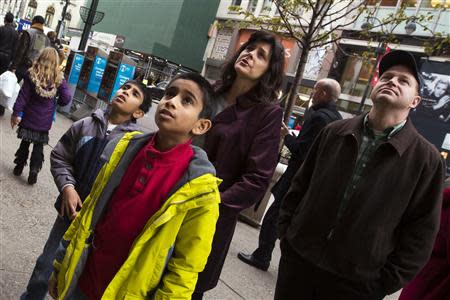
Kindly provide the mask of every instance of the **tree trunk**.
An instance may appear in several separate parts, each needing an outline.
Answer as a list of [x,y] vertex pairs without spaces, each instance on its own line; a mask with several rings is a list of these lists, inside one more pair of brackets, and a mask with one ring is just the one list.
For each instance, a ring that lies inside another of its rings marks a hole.
[[303,47],[298,65],[297,67],[296,74],[293,81],[289,92],[289,96],[286,102],[285,112],[284,115],[283,122],[287,125],[292,112],[295,100],[297,96],[297,87],[301,81],[303,77],[303,74],[307,60],[310,49],[307,47]]

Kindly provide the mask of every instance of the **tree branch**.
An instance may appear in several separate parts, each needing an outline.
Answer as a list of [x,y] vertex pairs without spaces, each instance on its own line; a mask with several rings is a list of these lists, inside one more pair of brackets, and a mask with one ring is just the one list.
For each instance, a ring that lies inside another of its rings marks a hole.
[[319,27],[323,27],[322,24],[322,23],[324,19],[326,14],[324,12],[322,15],[322,12],[325,6],[328,5],[328,7],[327,9],[328,11],[331,5],[331,1],[325,1],[325,3],[321,8],[319,11],[319,14],[316,16],[319,17],[319,20],[316,25],[312,24],[314,26],[312,31],[312,35],[314,35],[314,33],[318,31]]
[[[323,25],[323,27],[326,27],[339,20],[345,18],[354,11],[361,8],[360,7],[362,6],[355,6],[355,7],[349,10],[346,14],[342,15],[339,17],[331,18],[331,20]],[[362,14],[364,10],[361,9],[358,13],[353,19],[353,21],[356,21]]]
[[[288,31],[292,38],[296,39],[299,43],[300,41],[300,40],[295,33],[291,25],[286,18],[285,14],[284,13],[277,4],[277,8],[279,12],[281,20],[282,20],[284,25]],[[303,33],[305,34],[304,28],[303,28],[300,23],[300,28]]]
[[[280,9],[280,6],[276,2],[277,9],[282,20],[287,30],[288,30],[292,37],[298,40],[297,36],[292,28],[292,26],[289,21],[286,17],[284,12],[285,12],[284,10]],[[306,34],[306,33],[301,23],[299,25],[301,31],[305,36]]]

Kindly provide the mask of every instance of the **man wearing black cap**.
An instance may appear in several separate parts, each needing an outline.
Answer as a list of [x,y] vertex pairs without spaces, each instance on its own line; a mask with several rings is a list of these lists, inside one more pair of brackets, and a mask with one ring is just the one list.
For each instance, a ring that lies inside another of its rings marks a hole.
[[382,58],[379,69],[380,77],[371,94],[373,106],[368,114],[330,124],[317,137],[304,163],[295,177],[281,207],[279,219],[279,231],[282,252],[275,295],[275,299],[383,299],[385,295],[395,292],[412,279],[428,259],[439,224],[444,167],[443,162],[437,150],[418,134],[408,117],[409,111],[419,104],[421,83],[414,57],[406,51],[393,51]]
[[[0,26],[0,74],[3,74],[8,68],[12,57],[15,50],[18,38],[18,34],[15,29],[14,22],[14,16],[11,12],[7,12],[4,18],[4,26]],[[0,116],[4,115],[5,108],[2,106],[0,106]]]
[[32,24],[30,29],[21,32],[18,43],[16,52],[10,68],[11,71],[15,72],[15,73],[19,83],[25,74],[32,65],[33,61],[39,56],[41,50],[51,45],[48,37],[44,33],[44,26],[45,20],[42,16],[38,15],[32,19]]

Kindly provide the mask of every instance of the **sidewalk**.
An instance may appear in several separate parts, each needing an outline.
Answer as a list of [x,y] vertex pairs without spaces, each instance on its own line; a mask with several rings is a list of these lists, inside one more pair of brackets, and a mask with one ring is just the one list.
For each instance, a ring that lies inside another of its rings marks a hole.
[[[49,157],[51,149],[62,135],[70,126],[72,121],[61,115],[57,115],[57,120],[50,132],[50,145],[45,147],[45,159],[43,170],[39,173],[38,182],[35,186],[29,186],[26,182],[28,171],[27,166],[22,177],[16,177],[12,175],[14,154],[20,142],[16,137],[15,132],[11,130],[9,123],[10,113],[6,112],[5,116],[0,119],[0,300],[18,299],[25,287],[37,257],[40,253],[56,215],[53,205],[58,193],[49,170]],[[240,262],[237,258],[238,251],[251,251],[256,247],[258,238],[258,230],[243,223],[238,224],[218,286],[213,290],[205,294],[205,300],[214,299],[220,300],[235,299],[262,300],[273,299],[280,253],[277,245],[271,266],[267,272],[261,271]],[[149,129],[154,127],[152,120],[146,119],[142,124]],[[392,296],[385,299],[395,300],[398,296]]]

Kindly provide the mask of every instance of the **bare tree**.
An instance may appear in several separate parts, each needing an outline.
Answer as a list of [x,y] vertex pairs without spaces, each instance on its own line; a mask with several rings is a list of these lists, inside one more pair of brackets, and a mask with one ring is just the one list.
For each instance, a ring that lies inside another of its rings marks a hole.
[[[373,6],[368,6],[368,1],[346,1],[324,0],[274,0],[278,14],[274,17],[264,16],[256,17],[250,12],[239,7],[230,7],[231,10],[237,11],[245,16],[244,26],[251,26],[273,31],[295,40],[301,52],[294,79],[286,103],[284,122],[287,123],[291,114],[297,92],[297,88],[302,79],[310,50],[336,44],[341,38],[341,31],[354,23],[363,16],[369,18],[373,15],[381,0]],[[402,5],[394,12],[389,14],[378,22],[365,28],[365,34],[371,30],[388,28],[388,32],[382,32],[385,42],[396,37],[392,33],[394,28],[400,24],[411,23],[417,24],[426,28],[422,23],[432,18],[431,14],[423,15],[408,16],[405,12],[406,5]]]

